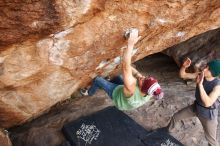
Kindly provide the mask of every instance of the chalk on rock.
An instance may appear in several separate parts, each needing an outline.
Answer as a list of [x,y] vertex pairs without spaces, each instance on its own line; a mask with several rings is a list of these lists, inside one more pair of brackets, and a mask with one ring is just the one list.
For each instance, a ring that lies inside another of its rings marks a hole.
[[127,30],[126,30],[124,35],[125,39],[128,39],[130,37],[130,33],[137,31],[138,34],[138,29],[136,28],[131,28]]

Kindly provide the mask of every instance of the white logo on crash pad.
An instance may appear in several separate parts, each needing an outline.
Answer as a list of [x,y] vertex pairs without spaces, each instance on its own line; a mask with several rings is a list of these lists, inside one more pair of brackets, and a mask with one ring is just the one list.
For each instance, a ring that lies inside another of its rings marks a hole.
[[95,125],[87,125],[83,123],[80,128],[76,133],[78,139],[81,139],[87,143],[85,144],[89,143],[87,144],[91,144],[93,140],[97,140],[97,138],[98,138],[101,131],[98,129],[97,128]]
[[179,146],[176,144],[171,141],[169,140],[171,139],[167,139],[166,142],[162,143],[161,146]]

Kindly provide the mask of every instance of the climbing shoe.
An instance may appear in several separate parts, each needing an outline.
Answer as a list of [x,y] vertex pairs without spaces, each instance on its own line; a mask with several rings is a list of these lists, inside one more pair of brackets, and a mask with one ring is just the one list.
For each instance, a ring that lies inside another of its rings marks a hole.
[[83,96],[88,96],[88,89],[86,88],[82,88],[84,89],[80,89],[80,94]]

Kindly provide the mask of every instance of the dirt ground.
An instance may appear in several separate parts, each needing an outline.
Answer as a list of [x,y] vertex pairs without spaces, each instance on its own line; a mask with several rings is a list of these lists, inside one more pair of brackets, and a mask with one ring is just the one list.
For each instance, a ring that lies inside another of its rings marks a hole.
[[[158,128],[166,126],[171,116],[176,112],[184,107],[193,103],[194,99],[195,82],[185,82],[178,77],[178,73],[179,69],[173,61],[173,60],[166,56],[161,54],[155,54],[157,55],[150,56],[142,60],[135,63],[137,69],[144,74],[156,77],[161,85],[165,94],[165,98],[157,101],[152,100],[143,106],[135,110],[126,112],[124,112],[141,125],[148,130],[152,130]],[[83,116],[90,114],[113,104],[110,99],[101,89],[94,96],[88,97],[80,97],[76,92],[73,96],[74,98],[68,100],[58,104],[54,107],[46,114],[30,122],[18,127],[9,130],[11,139],[14,146],[55,146],[60,144],[64,139],[60,130],[64,124]],[[174,133],[171,134],[186,146],[207,146],[207,142],[205,139],[202,127],[198,119],[196,118],[182,120],[177,126]],[[219,143],[220,141],[220,128],[218,125],[218,131]],[[220,121],[220,115],[217,120]]]

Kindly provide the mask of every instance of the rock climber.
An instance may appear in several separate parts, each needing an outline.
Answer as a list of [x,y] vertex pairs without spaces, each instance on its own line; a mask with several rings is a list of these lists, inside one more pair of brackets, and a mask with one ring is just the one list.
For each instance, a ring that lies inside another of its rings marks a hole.
[[127,38],[128,42],[126,49],[123,51],[122,62],[122,77],[118,76],[110,81],[107,80],[101,77],[96,77],[93,81],[92,85],[91,86],[88,90],[86,89],[81,89],[80,92],[83,95],[87,95],[91,96],[95,94],[96,90],[99,88],[104,89],[104,90],[113,101],[113,102],[118,109],[123,110],[131,110],[137,108],[141,106],[147,102],[153,97],[157,99],[159,99],[163,98],[164,94],[162,91],[160,86],[157,80],[152,77],[146,77],[144,76],[133,67],[132,67],[131,63],[132,53],[134,46],[138,41],[141,37],[138,34],[138,30],[133,28],[128,31],[130,32],[125,34],[130,36]]

